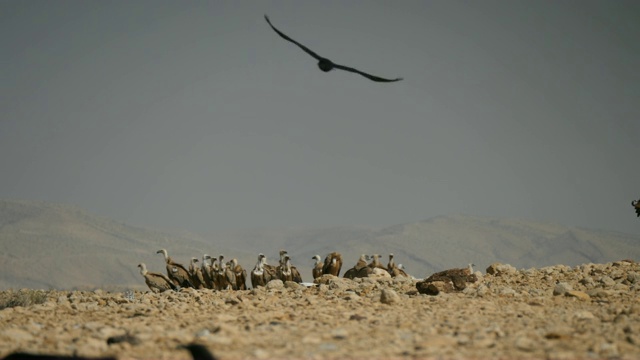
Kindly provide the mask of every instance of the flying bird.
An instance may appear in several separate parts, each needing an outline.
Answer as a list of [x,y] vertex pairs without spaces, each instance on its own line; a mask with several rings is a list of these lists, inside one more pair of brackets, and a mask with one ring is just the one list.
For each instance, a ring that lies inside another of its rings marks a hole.
[[289,37],[274,27],[270,21],[269,17],[265,13],[265,18],[270,26],[278,35],[284,39],[293,43],[299,47],[318,61],[318,67],[324,72],[328,72],[334,69],[338,69],[359,74],[373,81],[380,82],[394,82],[399,81],[404,79],[402,78],[388,79],[372,75],[358,70],[354,68],[341,65],[333,63],[331,60],[322,57],[317,54],[305,46]]
[[640,218],[640,200],[633,200],[631,203],[631,204],[634,208],[638,218],[639,216]]

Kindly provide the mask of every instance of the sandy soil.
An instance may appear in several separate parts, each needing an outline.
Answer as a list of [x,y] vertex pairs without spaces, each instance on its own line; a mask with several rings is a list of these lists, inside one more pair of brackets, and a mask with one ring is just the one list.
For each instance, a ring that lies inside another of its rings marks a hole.
[[415,279],[366,278],[355,281],[329,276],[323,277],[320,286],[307,288],[298,284],[273,281],[265,288],[242,291],[183,290],[158,294],[137,291],[125,293],[100,291],[84,292],[50,291],[46,303],[24,307],[11,307],[0,311],[0,358],[15,351],[86,356],[114,356],[120,359],[190,359],[189,354],[177,345],[195,342],[206,345],[219,359],[237,359],[308,358],[312,359],[365,358],[395,359],[406,358],[545,358],[552,359],[605,358],[640,359],[640,264],[624,261],[606,264],[587,264],[572,268],[562,265],[538,269],[517,270],[508,265],[493,266],[494,275],[477,273],[479,281],[458,292],[433,296],[417,293]]

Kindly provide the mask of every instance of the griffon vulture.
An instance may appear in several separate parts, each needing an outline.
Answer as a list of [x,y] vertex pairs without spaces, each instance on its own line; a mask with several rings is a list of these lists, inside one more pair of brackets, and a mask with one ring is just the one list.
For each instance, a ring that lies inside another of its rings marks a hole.
[[238,264],[238,260],[235,258],[231,260],[231,268],[235,274],[236,283],[235,285],[235,289],[238,290],[245,290],[247,289],[246,284],[246,270],[242,268],[242,266]]
[[191,262],[189,267],[190,277],[192,283],[196,289],[201,289],[205,288],[205,283],[203,273],[200,267],[195,264],[198,262],[198,258],[192,257]]
[[167,274],[170,279],[173,280],[176,285],[180,285],[182,287],[194,287],[190,280],[190,276],[188,271],[183,265],[176,263],[169,257],[166,249],[161,249],[157,251],[158,254],[162,253],[164,257],[166,265]]
[[173,281],[163,274],[159,273],[152,272],[148,272],[145,264],[141,262],[138,266],[141,274],[144,278],[147,285],[152,292],[163,292],[169,290],[174,290],[176,291],[180,288],[174,284]]
[[342,257],[340,253],[336,252],[331,252],[333,253],[328,254],[325,259],[323,268],[322,273],[325,274],[329,274],[333,275],[337,277],[340,273],[342,265]]
[[212,289],[214,288],[213,281],[212,267],[210,263],[211,258],[208,254],[204,254],[202,258],[203,258],[201,268],[203,276],[205,288]]
[[357,277],[367,277],[370,272],[371,268],[368,267],[367,260],[369,259],[368,255],[362,254],[359,259],[355,266],[345,272],[343,276],[345,278],[353,279]]
[[266,257],[262,254],[258,254],[258,260],[254,268],[251,272],[251,282],[254,289],[260,286],[265,286],[266,284],[264,275],[265,271],[263,265],[263,259]]
[[[303,283],[300,273],[296,267],[292,265],[290,265],[290,267],[292,279],[291,281],[293,281],[297,283]],[[288,257],[288,252],[285,250],[280,250],[279,254],[280,256],[279,269],[278,267],[277,271],[283,271],[281,270],[285,265],[287,255]]]
[[322,276],[323,274],[323,264],[320,256],[319,255],[315,255],[311,258],[316,260],[314,264],[314,266],[312,270],[312,275],[314,280]]
[[373,81],[378,82],[394,82],[402,80],[402,78],[389,79],[376,76],[363,72],[354,68],[341,65],[334,63],[330,60],[322,57],[317,54],[305,46],[286,35],[274,27],[270,21],[269,17],[265,15],[266,20],[270,26],[279,36],[288,41],[296,45],[308,54],[317,60],[318,60],[318,67],[324,72],[328,72],[334,69],[342,70],[358,74],[363,76]]

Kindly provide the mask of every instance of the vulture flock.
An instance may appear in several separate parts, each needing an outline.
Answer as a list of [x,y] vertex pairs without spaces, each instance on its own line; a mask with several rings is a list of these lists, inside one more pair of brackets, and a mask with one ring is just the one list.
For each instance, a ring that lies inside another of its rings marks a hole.
[[[214,258],[206,254],[202,255],[202,263],[198,265],[199,259],[193,256],[188,267],[174,261],[168,254],[167,249],[161,249],[156,252],[163,255],[167,275],[157,272],[149,272],[144,262],[138,265],[141,274],[150,290],[154,292],[160,292],[188,287],[199,289],[228,290],[247,290],[247,271],[238,262],[235,258],[225,262],[224,254]],[[257,262],[250,274],[251,284],[253,288],[266,285],[269,281],[278,279],[284,282],[289,281],[303,283],[302,277],[296,266],[292,266],[291,259],[286,250],[280,250],[280,256],[278,265],[267,264],[267,257],[263,253],[258,254]],[[402,264],[395,265],[393,254],[389,254],[389,262],[385,267],[380,261],[380,255],[376,254],[370,256],[363,254],[354,266],[346,271],[342,277],[353,279],[357,277],[382,276],[389,277],[412,277],[404,271]],[[319,254],[312,257],[315,261],[312,270],[314,280],[324,275],[328,274],[338,277],[341,271],[343,262],[341,253],[333,252],[326,256],[324,262]]]

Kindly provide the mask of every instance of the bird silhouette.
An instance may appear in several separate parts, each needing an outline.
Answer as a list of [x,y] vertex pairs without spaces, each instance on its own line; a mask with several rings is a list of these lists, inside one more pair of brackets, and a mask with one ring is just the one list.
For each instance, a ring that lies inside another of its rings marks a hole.
[[380,82],[394,82],[399,81],[404,79],[402,78],[388,79],[372,75],[361,71],[354,68],[334,63],[330,60],[326,58],[320,56],[311,50],[309,48],[294,40],[274,27],[269,18],[265,13],[265,18],[267,22],[274,31],[282,38],[295,44],[318,61],[318,67],[324,72],[330,71],[334,69],[338,69],[359,74],[373,81]]
[[640,218],[640,200],[633,200],[631,203],[631,204],[634,208],[638,218],[639,216]]

